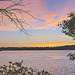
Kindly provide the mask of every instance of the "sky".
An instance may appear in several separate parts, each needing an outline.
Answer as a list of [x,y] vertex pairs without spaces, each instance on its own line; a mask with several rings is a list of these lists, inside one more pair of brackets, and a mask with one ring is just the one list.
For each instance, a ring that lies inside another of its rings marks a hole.
[[[3,15],[4,19],[3,17],[3,23],[1,17],[3,16],[0,16],[0,47],[53,47],[58,46],[71,45],[75,45],[75,42],[72,37],[67,36],[63,33],[61,31],[62,29],[56,25],[58,24],[58,23],[65,19],[67,19],[67,14],[71,12],[72,11],[74,11],[75,7],[75,0],[22,0],[22,4],[25,5],[20,7],[21,6],[13,7],[16,8],[22,9],[28,12],[34,16],[35,18],[39,18],[37,19],[32,18],[30,15],[29,15],[25,13],[20,14],[16,13],[18,17],[18,18],[23,19],[24,19],[27,24],[23,24],[24,27],[29,35],[28,36],[18,29],[14,23],[10,22],[10,20],[9,20],[4,16]],[[13,4],[12,2],[8,1],[2,2],[4,1],[0,1],[0,9],[3,8],[7,7]],[[17,2],[20,0],[14,0],[13,1]],[[41,20],[38,20],[39,19]],[[28,24],[30,25],[27,25]]]

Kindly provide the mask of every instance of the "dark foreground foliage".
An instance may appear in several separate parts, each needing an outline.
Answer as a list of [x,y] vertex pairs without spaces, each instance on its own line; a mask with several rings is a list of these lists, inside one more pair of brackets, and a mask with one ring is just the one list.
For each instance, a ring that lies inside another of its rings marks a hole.
[[72,37],[73,37],[73,40],[75,40],[75,11],[72,12],[68,14],[68,19],[67,20],[63,20],[60,24],[57,25],[62,28],[62,33],[66,33],[64,34]]
[[0,66],[0,75],[52,75],[48,72],[43,70],[42,71],[38,71],[34,69],[33,70],[30,66],[30,68],[22,66],[23,60],[20,62],[14,62],[16,63],[9,62],[9,64],[7,65]]
[[74,59],[75,61],[75,53],[70,53],[66,56],[70,57],[68,58],[73,61]]

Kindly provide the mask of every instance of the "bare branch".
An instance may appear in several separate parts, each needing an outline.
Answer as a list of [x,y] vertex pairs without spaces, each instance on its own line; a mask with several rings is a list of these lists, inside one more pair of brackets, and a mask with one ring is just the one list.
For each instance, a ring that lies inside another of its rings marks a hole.
[[14,3],[15,3],[15,1],[9,0],[0,0],[1,1],[10,1]]
[[38,20],[42,20],[41,19],[35,18],[33,15],[26,11],[21,9],[17,9],[16,8],[8,10],[10,11],[14,11],[12,10],[17,11],[18,11],[26,13],[32,17],[33,18]]
[[9,6],[10,7],[6,7],[5,9],[9,9],[13,7],[18,5],[19,6],[23,6],[25,5],[21,5],[21,0],[19,2]]
[[[22,13],[25,13],[29,15],[33,18],[39,20],[41,19],[39,19],[34,17],[33,15],[26,11],[22,9],[16,8],[12,8],[15,6],[25,6],[23,5],[22,4],[22,0],[19,0],[19,2],[13,4],[8,7],[4,8],[5,9],[0,9],[0,12],[2,16],[1,15],[2,19],[1,17],[3,23],[4,23],[3,20],[3,14],[8,20],[9,18],[10,22],[13,22],[19,30],[23,32],[27,35],[29,35],[23,26],[23,24],[29,25],[31,27],[28,23],[26,23],[24,19],[22,20],[18,18],[17,14],[15,14],[15,12],[20,13],[22,17]],[[6,0],[8,1],[12,1],[13,0]],[[3,0],[5,1],[7,1],[5,0]]]

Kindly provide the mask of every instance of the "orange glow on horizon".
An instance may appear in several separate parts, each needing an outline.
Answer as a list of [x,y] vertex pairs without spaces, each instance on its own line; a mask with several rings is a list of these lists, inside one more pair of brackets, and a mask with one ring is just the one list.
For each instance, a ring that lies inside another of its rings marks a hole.
[[26,47],[55,47],[60,46],[71,45],[75,45],[75,44],[62,43],[56,43],[52,44],[31,44]]
[[71,45],[75,45],[75,43],[55,43],[51,44],[49,43],[47,44],[28,44],[20,45],[16,45],[4,46],[2,47],[53,47],[62,46]]

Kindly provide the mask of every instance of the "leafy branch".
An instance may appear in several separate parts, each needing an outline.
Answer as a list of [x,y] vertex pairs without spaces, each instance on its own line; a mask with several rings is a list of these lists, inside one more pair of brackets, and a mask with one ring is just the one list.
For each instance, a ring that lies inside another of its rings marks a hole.
[[68,14],[69,19],[65,20],[64,20],[59,24],[57,25],[62,28],[62,33],[66,33],[64,34],[72,37],[73,37],[73,40],[75,40],[75,11],[72,12]]
[[9,64],[7,65],[0,66],[0,75],[52,75],[50,73],[44,70],[38,71],[30,67],[30,68],[22,66],[23,60],[20,62],[16,62],[12,63],[14,62],[9,62]]
[[70,58],[69,59],[73,61],[74,59],[75,61],[75,53],[70,53],[66,56]]

